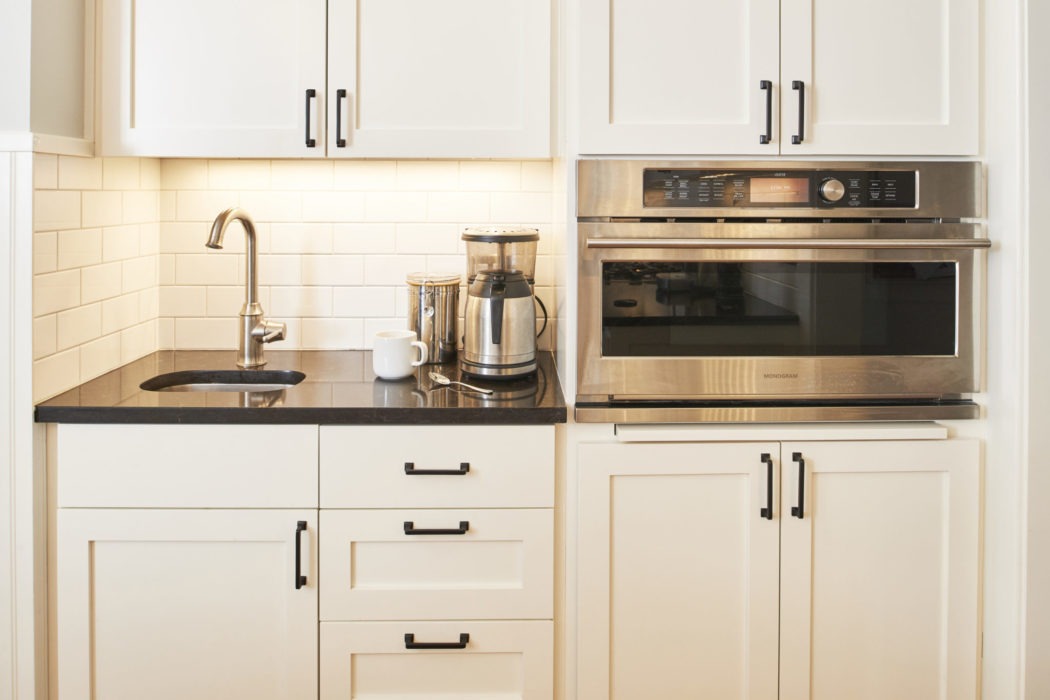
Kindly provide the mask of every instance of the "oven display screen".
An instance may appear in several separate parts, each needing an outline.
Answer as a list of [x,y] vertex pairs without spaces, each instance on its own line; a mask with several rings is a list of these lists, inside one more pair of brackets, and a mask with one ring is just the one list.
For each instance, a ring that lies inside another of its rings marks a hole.
[[809,203],[809,178],[751,178],[750,183],[750,202],[755,203]]

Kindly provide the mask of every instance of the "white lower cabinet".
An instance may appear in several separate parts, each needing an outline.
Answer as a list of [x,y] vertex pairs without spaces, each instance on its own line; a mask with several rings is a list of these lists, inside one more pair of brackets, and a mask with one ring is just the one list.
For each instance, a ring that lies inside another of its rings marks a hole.
[[553,697],[553,586],[554,426],[391,426],[380,428],[336,426],[320,428],[321,548],[320,696],[322,700],[547,700]]
[[314,700],[324,698],[543,700],[553,697],[554,426],[388,426],[378,427],[258,426],[58,425],[49,434],[49,460],[55,480],[53,505],[57,535],[50,584],[54,593],[52,653],[53,700],[233,700]]
[[551,621],[471,621],[399,623],[383,622],[321,623],[321,700],[547,700],[552,697],[553,677],[552,654],[553,634]]
[[[58,620],[58,698],[66,699],[163,700],[251,698],[255,700],[291,700],[317,697],[317,663],[316,510],[210,510],[62,509],[58,515],[57,584]],[[300,533],[298,522],[308,523]]]
[[632,700],[638,698],[747,698],[751,700],[929,699],[974,700],[979,692],[979,591],[980,465],[978,444],[972,440],[868,442],[584,444],[579,447],[578,598],[578,697],[582,700]]

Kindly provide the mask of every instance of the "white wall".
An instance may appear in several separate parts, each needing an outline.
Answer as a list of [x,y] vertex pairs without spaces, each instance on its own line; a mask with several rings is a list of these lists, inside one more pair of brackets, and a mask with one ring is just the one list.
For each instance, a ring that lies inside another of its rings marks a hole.
[[1050,166],[1050,43],[1046,40],[1050,27],[1050,4],[1043,0],[1029,0],[1027,34],[1027,188],[1026,254],[1028,289],[1027,322],[1027,362],[1023,370],[1027,391],[1026,450],[1028,506],[1027,511],[1026,584],[1025,697],[1034,700],[1050,697],[1050,537],[1050,515],[1045,500],[1050,491],[1050,394],[1050,377],[1045,360],[1050,343],[1050,314],[1043,304],[1050,299],[1050,280],[1045,265],[1050,264]]
[[24,133],[29,131],[30,105],[30,36],[31,0],[4,0],[0,5],[0,86],[0,135],[4,132]]

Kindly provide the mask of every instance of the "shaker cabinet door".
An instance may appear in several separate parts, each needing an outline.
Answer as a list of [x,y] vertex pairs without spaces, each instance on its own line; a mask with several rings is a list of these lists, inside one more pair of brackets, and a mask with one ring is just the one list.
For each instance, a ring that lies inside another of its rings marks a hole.
[[[964,155],[978,153],[980,57],[978,0],[883,0],[865,3],[836,0],[781,0],[781,57],[782,155],[839,154]],[[800,131],[799,101],[804,91],[804,112]],[[794,81],[804,82],[804,90],[792,90]],[[801,143],[793,143],[791,136],[802,135]]]
[[328,5],[328,116],[330,157],[382,156],[387,157],[550,157],[550,67],[551,3],[528,0],[331,0]]
[[[978,695],[979,659],[979,571],[980,493],[979,443],[967,440],[942,441],[784,443],[782,455],[780,697],[784,700],[821,700],[894,698],[901,700],[974,700]],[[798,508],[801,478],[802,510]]]
[[[778,153],[776,119],[779,67],[779,0],[672,0],[655,4],[646,0],[581,0],[580,69],[580,153],[589,154],[665,153],[672,154]],[[772,117],[769,131],[766,126],[767,98]],[[769,89],[762,89],[763,81],[769,81]]]
[[[234,697],[258,700],[307,700],[317,697],[317,510],[123,510],[59,509],[57,560],[57,630],[58,696],[64,700],[144,700],[227,700]],[[299,520],[307,523],[305,531],[297,532]],[[297,588],[297,573],[307,578]]]
[[776,700],[778,646],[778,444],[594,444],[579,446],[578,541],[578,700],[635,700],[639,698],[743,698],[749,700]]
[[192,157],[324,157],[325,0],[254,0],[250,4],[234,0],[103,0],[99,3],[101,22],[99,53],[101,92],[101,154]]

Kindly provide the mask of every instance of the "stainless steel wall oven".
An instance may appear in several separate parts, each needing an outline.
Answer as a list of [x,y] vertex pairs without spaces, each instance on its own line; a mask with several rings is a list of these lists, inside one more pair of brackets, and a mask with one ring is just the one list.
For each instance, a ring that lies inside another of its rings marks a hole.
[[884,420],[976,417],[978,409],[969,396],[981,387],[985,251],[983,174],[980,164],[955,162],[720,162],[585,160],[578,163],[578,349],[576,415],[577,421],[650,422],[766,420]]

